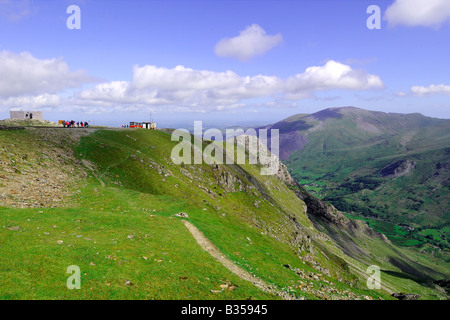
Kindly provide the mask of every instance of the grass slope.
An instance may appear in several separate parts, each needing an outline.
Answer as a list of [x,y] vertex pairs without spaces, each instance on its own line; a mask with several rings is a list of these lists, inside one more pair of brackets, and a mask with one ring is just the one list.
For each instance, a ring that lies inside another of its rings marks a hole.
[[[314,229],[304,210],[304,203],[281,181],[271,176],[260,176],[258,167],[253,165],[216,166],[212,165],[179,166],[172,163],[170,153],[175,144],[166,132],[143,130],[98,130],[68,144],[71,132],[54,129],[47,135],[31,130],[0,132],[2,166],[0,174],[16,180],[25,172],[38,171],[41,165],[59,167],[57,158],[49,157],[44,164],[32,161],[37,153],[63,150],[67,156],[62,161],[72,168],[72,180],[67,187],[72,193],[66,197],[65,206],[18,208],[4,206],[0,208],[0,299],[280,299],[258,289],[250,283],[239,278],[206,253],[174,214],[186,211],[190,221],[229,258],[239,266],[278,289],[298,298],[319,299],[391,298],[386,290],[368,290],[365,284],[367,263],[348,257],[326,236]],[[426,299],[444,298],[443,294],[408,277],[398,268],[385,261],[382,276],[392,291],[418,292]],[[71,265],[78,265],[82,272],[82,290],[68,290],[66,268]],[[384,241],[370,241],[371,250],[388,250]],[[39,150],[28,148],[11,148],[9,143],[32,146],[31,142],[39,140]],[[81,160],[89,161],[97,177],[106,183],[104,188]],[[19,164],[11,158],[29,159],[20,162],[20,173],[9,169]],[[221,290],[221,285],[228,283],[235,286],[236,290]],[[317,269],[318,265],[328,270],[329,276]]]

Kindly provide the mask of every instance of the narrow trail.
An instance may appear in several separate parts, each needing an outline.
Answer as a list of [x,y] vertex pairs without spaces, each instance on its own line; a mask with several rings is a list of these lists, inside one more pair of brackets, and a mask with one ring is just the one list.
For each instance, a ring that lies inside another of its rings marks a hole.
[[250,282],[261,290],[281,297],[285,300],[290,300],[294,297],[292,297],[286,293],[282,292],[267,284],[262,280],[252,275],[248,272],[235,264],[220,251],[203,233],[192,224],[186,220],[182,220],[182,221],[200,246],[220,263],[233,273],[242,279]]
[[81,161],[84,166],[88,169],[90,170],[90,171],[93,175],[100,183],[102,187],[105,187],[105,183],[95,174],[95,171],[92,164],[88,161],[84,159],[81,160]]

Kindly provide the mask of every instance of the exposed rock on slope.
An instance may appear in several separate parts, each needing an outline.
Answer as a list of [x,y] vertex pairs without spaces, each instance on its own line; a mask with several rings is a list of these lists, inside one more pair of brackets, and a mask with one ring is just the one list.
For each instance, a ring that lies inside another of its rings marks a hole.
[[418,294],[400,293],[393,293],[392,296],[400,300],[417,300],[422,296]]
[[[38,129],[28,128],[26,131],[28,142],[32,146],[17,144],[12,141],[0,149],[0,199],[3,205],[20,208],[37,207],[59,207],[67,205],[66,201],[80,183],[81,180],[87,176],[83,169],[75,158],[72,149],[68,147],[79,140],[79,136],[84,135],[81,131],[76,134],[58,129]],[[41,137],[36,140],[36,136]]]
[[416,165],[415,161],[404,160],[400,160],[396,162],[383,168],[380,172],[383,177],[392,177],[394,178],[402,176],[407,174],[412,170],[414,169]]
[[286,167],[280,161],[280,168],[276,176],[281,180],[291,186],[298,197],[306,203],[308,216],[313,223],[320,224],[324,222],[332,224],[342,229],[350,231],[360,231],[372,237],[376,237],[385,241],[389,241],[384,235],[374,231],[373,229],[369,227],[364,223],[347,218],[332,205],[321,200],[313,196],[307,191],[291,177]]

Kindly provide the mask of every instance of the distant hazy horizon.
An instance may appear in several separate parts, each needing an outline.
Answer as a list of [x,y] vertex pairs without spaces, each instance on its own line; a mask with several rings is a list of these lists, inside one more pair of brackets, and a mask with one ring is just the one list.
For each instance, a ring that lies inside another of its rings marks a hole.
[[[223,117],[214,117],[214,115],[192,113],[181,117],[176,114],[162,115],[162,116],[150,114],[131,114],[119,117],[109,114],[105,117],[88,115],[72,114],[62,114],[61,118],[50,112],[44,112],[44,119],[57,123],[60,120],[88,121],[92,125],[100,125],[112,127],[120,127],[127,124],[131,121],[156,121],[158,128],[182,128],[190,130],[194,127],[194,121],[203,121],[204,128],[216,128],[239,127],[243,128],[250,127],[258,127],[273,124],[299,113],[295,113],[283,115],[271,115],[265,118],[261,117],[257,119],[247,118],[240,118],[231,116]],[[9,112],[2,117],[3,113],[0,113],[0,120],[9,119]],[[328,108],[324,108],[313,112],[303,113],[306,114],[311,114]],[[384,112],[386,111],[363,109],[365,110],[379,112]],[[432,117],[431,118],[447,119],[449,118]],[[398,112],[385,112],[387,113],[396,113]],[[341,108],[339,107],[330,107],[333,108]]]

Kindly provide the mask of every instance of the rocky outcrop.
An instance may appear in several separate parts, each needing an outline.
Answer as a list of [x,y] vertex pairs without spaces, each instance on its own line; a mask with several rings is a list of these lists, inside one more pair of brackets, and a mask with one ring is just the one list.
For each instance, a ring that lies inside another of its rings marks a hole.
[[301,252],[309,253],[314,255],[315,253],[314,247],[312,243],[311,236],[304,234],[297,234],[293,242],[294,242],[294,244],[300,251]]
[[275,176],[280,180],[284,182],[289,185],[294,185],[295,183],[295,181],[289,173],[289,172],[286,166],[280,161],[279,164],[279,169]]
[[[377,232],[364,223],[365,222],[350,219],[345,216],[332,205],[313,196],[302,187],[296,183],[295,192],[298,197],[304,201],[307,207],[307,214],[309,218],[317,228],[330,231],[334,226],[352,236],[358,236],[358,233],[365,234],[371,237],[380,239],[386,242],[390,242],[385,235]],[[338,242],[344,242],[334,238],[332,234],[328,234]]]
[[313,196],[300,186],[295,192],[298,197],[304,201],[307,207],[307,211],[308,217],[312,220],[319,219],[325,221],[330,222],[340,227],[344,227],[349,220],[330,204],[327,203]]
[[450,294],[450,279],[444,279],[440,280],[434,281],[434,283],[441,287],[449,294]]
[[384,177],[389,177],[396,178],[407,174],[412,170],[414,169],[416,165],[415,161],[404,160],[400,160],[388,166],[387,166],[380,170],[380,174]]
[[298,197],[305,202],[307,209],[306,211],[309,218],[314,224],[329,223],[343,230],[352,232],[354,234],[361,232],[373,237],[379,238],[384,241],[389,242],[385,235],[382,234],[375,231],[366,224],[361,221],[358,221],[350,219],[345,216],[332,205],[313,196],[304,188],[295,181],[290,175],[287,169],[284,165],[280,165],[280,169],[277,175],[279,179],[291,186]]
[[245,189],[244,185],[240,179],[235,175],[228,171],[222,171],[217,175],[218,183],[218,184],[222,186],[225,190],[225,191],[229,192],[244,191]]
[[189,218],[188,214],[183,212],[181,212],[179,213],[174,215],[175,217],[188,218]]
[[422,296],[418,294],[402,293],[394,293],[391,295],[399,300],[417,300]]

